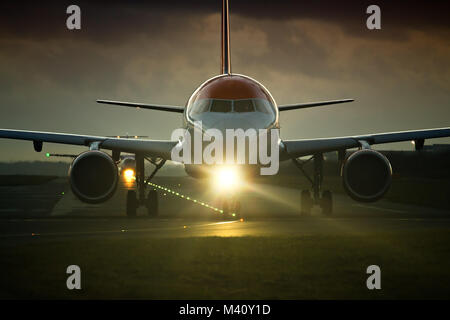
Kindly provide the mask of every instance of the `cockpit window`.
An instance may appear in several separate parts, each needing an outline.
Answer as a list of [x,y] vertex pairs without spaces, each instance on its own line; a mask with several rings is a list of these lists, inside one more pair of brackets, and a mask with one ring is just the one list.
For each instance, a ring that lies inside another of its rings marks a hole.
[[269,115],[272,120],[275,116],[275,110],[273,104],[267,100],[258,98],[248,99],[238,99],[234,100],[218,99],[213,99],[207,98],[205,99],[200,99],[196,101],[188,108],[189,116],[194,120],[199,120],[204,118],[204,115],[210,112],[219,113],[247,113],[254,112]]
[[240,113],[251,112],[255,111],[252,99],[243,99],[241,100],[234,100],[234,106],[233,111],[236,112]]
[[213,99],[212,102],[210,111],[213,112],[227,113],[232,111],[232,100],[225,100],[217,99]]
[[274,113],[273,110],[273,108],[269,101],[262,99],[253,99],[253,101],[255,105],[256,111],[271,115]]
[[201,114],[201,113],[209,111],[209,107],[211,104],[211,99],[200,99],[195,102],[192,107],[189,114],[190,114],[191,117],[195,117],[197,115]]

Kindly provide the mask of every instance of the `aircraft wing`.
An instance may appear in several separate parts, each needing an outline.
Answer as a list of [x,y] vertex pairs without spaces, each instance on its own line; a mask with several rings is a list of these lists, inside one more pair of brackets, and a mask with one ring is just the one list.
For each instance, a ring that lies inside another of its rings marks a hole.
[[341,137],[295,140],[283,140],[285,150],[290,158],[295,158],[314,154],[353,148],[358,147],[362,144],[358,141],[364,141],[371,145],[396,142],[422,140],[434,138],[450,137],[450,127],[442,128],[419,130],[373,134],[356,136]]
[[178,143],[176,141],[162,140],[127,139],[98,136],[94,136],[47,132],[18,130],[4,129],[0,129],[0,138],[23,140],[29,140],[35,143],[41,143],[45,142],[84,146],[89,146],[97,141],[102,149],[113,150],[131,153],[140,153],[146,156],[156,157],[170,160],[172,148]]

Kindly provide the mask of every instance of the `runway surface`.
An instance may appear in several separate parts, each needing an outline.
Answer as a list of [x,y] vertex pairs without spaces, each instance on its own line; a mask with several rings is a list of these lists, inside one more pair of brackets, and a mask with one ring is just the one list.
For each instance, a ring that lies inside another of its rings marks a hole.
[[335,195],[334,212],[332,217],[323,216],[317,207],[309,217],[300,217],[300,190],[263,184],[252,185],[241,192],[243,220],[223,220],[222,214],[213,209],[219,206],[215,191],[203,182],[185,177],[177,179],[160,177],[154,183],[159,186],[160,214],[158,218],[148,218],[144,208],[139,209],[137,218],[129,219],[125,217],[125,197],[127,188],[126,184],[121,184],[115,196],[102,205],[85,205],[75,198],[64,179],[59,179],[41,186],[0,188],[0,198],[9,200],[2,202],[0,224],[0,239],[3,244],[14,243],[18,241],[31,241],[52,240],[70,237],[116,236],[121,237],[134,236],[155,237],[258,236],[298,236],[316,234],[354,234],[371,232],[442,228],[450,228],[450,211],[399,204],[382,200],[374,204],[362,204],[352,201],[345,195]]

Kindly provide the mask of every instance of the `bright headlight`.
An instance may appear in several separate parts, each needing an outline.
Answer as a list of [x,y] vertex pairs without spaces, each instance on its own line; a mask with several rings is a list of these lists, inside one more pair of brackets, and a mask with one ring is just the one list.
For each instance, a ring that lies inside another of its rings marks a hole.
[[215,181],[217,186],[221,189],[230,190],[235,188],[238,186],[240,177],[239,176],[237,169],[232,167],[225,167],[221,168],[218,168],[216,172],[215,173]]

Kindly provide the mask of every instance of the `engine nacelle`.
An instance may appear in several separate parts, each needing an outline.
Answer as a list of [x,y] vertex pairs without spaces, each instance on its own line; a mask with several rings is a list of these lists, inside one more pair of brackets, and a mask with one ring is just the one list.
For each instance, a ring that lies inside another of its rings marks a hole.
[[379,200],[388,190],[391,184],[392,178],[392,168],[388,159],[382,153],[369,149],[364,149],[355,152],[349,156],[343,164],[342,171],[343,185],[348,195],[356,201],[365,202],[373,202]]
[[116,164],[112,158],[106,153],[96,150],[91,150],[80,154],[75,158],[70,167],[69,172],[69,178],[72,191],[81,201],[89,203],[100,203],[105,201],[113,195],[116,189],[119,177],[118,176],[118,169]]

